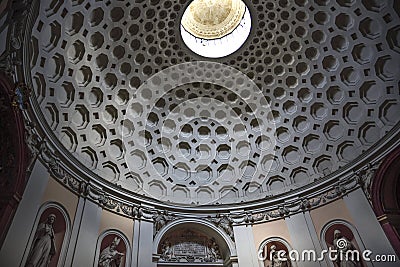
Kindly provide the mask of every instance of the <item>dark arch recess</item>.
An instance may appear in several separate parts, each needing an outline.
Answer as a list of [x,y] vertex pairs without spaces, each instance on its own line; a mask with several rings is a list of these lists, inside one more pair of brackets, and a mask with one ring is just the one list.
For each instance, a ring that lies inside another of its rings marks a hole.
[[29,160],[29,153],[25,141],[24,125],[21,111],[14,102],[15,85],[6,73],[0,72],[0,115],[1,113],[0,126],[1,129],[0,134],[0,190],[1,194],[0,203],[0,247],[2,245],[19,203],[22,197],[26,184],[26,172]]
[[400,161],[400,147],[398,147],[390,154],[386,158],[381,165],[377,172],[371,188],[373,208],[380,223],[388,238],[398,255],[400,255],[400,166],[398,162]]

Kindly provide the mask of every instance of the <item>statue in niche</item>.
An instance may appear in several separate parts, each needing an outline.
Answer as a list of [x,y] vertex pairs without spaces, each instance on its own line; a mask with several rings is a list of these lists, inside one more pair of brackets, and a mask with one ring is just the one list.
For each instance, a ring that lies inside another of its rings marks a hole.
[[121,260],[124,255],[124,253],[122,253],[118,252],[117,247],[122,239],[115,237],[112,243],[101,252],[98,265],[100,267],[117,267],[121,266]]
[[355,251],[356,249],[354,245],[345,237],[342,234],[340,230],[336,229],[334,232],[334,241],[333,239],[334,250],[337,250],[338,254],[338,256],[335,262],[336,262],[337,266],[342,267],[356,267],[361,266],[359,262],[357,262],[357,259],[352,258],[352,253],[348,253],[349,255],[348,259],[345,254],[349,251]]
[[287,258],[287,255],[278,255],[279,251],[276,251],[276,246],[274,245],[272,245],[270,249],[271,249],[271,260],[270,258],[271,265],[269,266],[274,267],[288,267],[290,266],[290,262]]
[[53,229],[53,225],[55,221],[56,217],[54,214],[50,214],[47,218],[46,222],[39,224],[35,233],[34,239],[32,245],[32,247],[28,256],[27,262],[25,266],[28,267],[47,267],[51,261],[53,256],[56,254],[55,241],[54,243],[55,234]]
[[167,240],[162,244],[162,251],[161,258],[165,261],[171,261],[172,259],[173,254],[172,251],[172,247],[171,243]]
[[221,259],[220,250],[219,252],[219,247],[214,238],[211,238],[209,242],[207,248],[207,261],[210,262],[215,262]]

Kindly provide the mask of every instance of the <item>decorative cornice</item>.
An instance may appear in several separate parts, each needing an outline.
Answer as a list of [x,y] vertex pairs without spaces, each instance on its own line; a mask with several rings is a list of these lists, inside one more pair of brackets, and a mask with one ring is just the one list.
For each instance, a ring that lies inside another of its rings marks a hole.
[[297,213],[308,211],[314,209],[341,198],[360,186],[354,176],[348,176],[347,178],[327,188],[328,189],[311,196],[298,197],[297,199],[290,201],[284,201],[283,203],[276,206],[272,206],[262,211],[250,212],[244,212],[232,215],[232,219],[235,225],[261,223],[279,219],[283,219]]

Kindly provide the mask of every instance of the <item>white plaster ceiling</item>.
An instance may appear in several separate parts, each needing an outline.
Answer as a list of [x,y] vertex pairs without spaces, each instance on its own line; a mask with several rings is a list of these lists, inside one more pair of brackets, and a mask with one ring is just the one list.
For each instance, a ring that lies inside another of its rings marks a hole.
[[[189,2],[184,0],[118,1],[70,1],[54,0],[41,2],[39,15],[32,29],[30,71],[36,98],[48,124],[57,138],[80,163],[104,179],[132,191],[164,201],[181,204],[234,203],[260,199],[311,183],[351,163],[382,138],[399,122],[400,106],[400,25],[398,1],[315,0],[245,1],[250,10],[253,21],[250,37],[240,50],[229,56],[218,60],[199,57],[189,50],[181,40],[179,19]],[[208,61],[212,63],[192,64],[199,61]]]

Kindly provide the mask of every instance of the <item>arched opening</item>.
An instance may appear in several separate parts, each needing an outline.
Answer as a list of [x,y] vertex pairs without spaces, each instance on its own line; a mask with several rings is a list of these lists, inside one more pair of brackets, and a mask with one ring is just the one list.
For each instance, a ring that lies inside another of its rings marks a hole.
[[400,255],[400,167],[398,163],[400,159],[400,147],[399,147],[391,153],[382,163],[379,168],[374,179],[371,187],[372,203],[375,213],[387,237],[398,255]]
[[232,240],[224,233],[209,222],[198,220],[186,219],[174,223],[156,235],[153,250],[153,261],[157,263],[157,266],[177,267],[180,266],[195,266],[199,267],[204,266],[216,267],[219,266],[230,267],[237,262],[236,253]]
[[28,166],[29,154],[25,141],[24,126],[21,110],[16,106],[15,95],[15,86],[6,74],[0,72],[0,110],[2,117],[0,121],[0,143],[2,144],[0,148],[0,190],[1,194],[0,205],[0,248],[2,245],[24,191],[27,182],[26,175],[26,171]]

